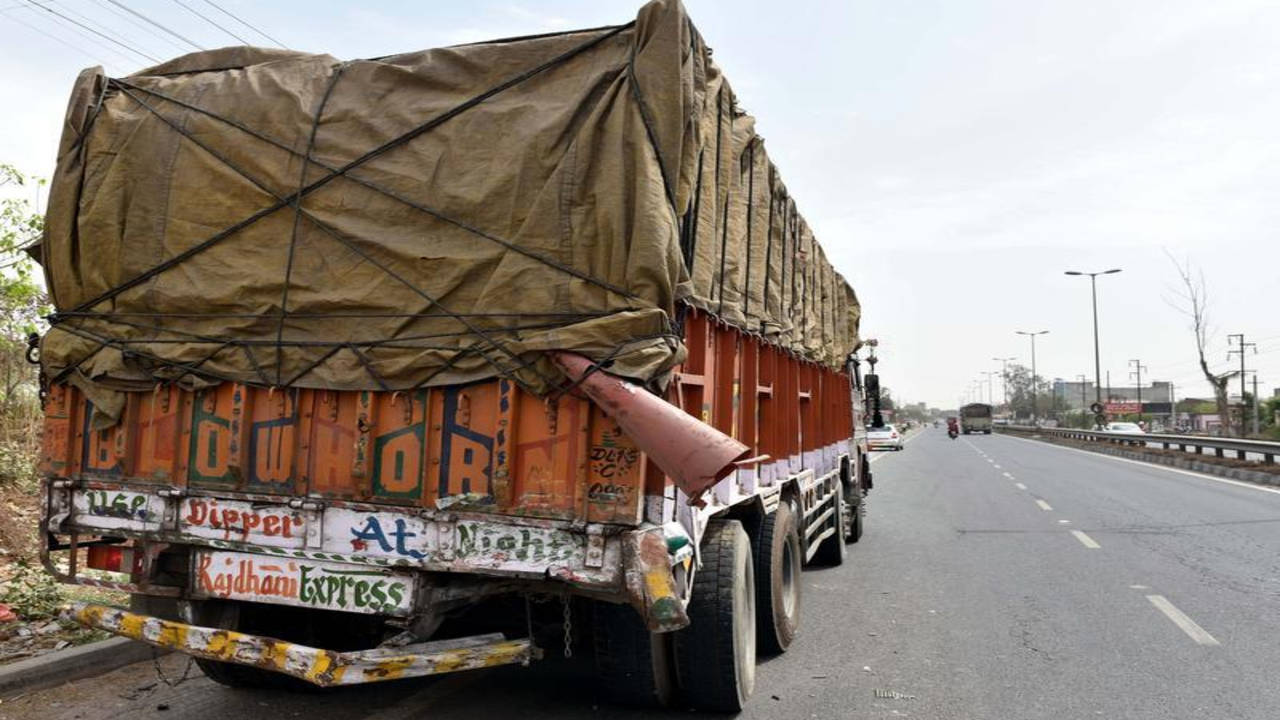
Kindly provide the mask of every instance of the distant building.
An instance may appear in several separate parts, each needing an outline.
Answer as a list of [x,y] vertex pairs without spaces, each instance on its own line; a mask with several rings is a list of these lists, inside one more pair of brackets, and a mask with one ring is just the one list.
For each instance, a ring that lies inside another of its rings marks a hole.
[[1217,412],[1216,402],[1211,399],[1187,398],[1177,402],[1177,411],[1174,425],[1176,430],[1188,432],[1213,434],[1217,432],[1222,425],[1221,419]]

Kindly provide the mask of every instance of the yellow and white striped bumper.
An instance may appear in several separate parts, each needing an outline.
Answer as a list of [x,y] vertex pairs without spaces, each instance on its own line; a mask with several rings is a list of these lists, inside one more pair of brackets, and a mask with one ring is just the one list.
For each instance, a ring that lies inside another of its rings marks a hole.
[[97,604],[74,603],[65,610],[66,616],[87,626],[209,660],[237,663],[287,674],[323,687],[367,683],[437,674],[509,664],[528,664],[536,653],[529,639],[507,640],[496,634],[355,652],[338,652],[291,643],[267,637],[170,621]]

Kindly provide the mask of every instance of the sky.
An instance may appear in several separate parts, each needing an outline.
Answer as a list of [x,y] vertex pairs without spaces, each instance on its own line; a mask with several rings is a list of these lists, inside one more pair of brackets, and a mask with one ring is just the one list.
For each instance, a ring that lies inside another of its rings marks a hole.
[[[863,305],[862,336],[878,339],[882,381],[901,400],[947,408],[978,396],[974,384],[1004,356],[1030,366],[1030,342],[1015,331],[1050,331],[1036,340],[1037,372],[1048,379],[1094,375],[1089,280],[1062,272],[1123,269],[1098,280],[1101,362],[1113,385],[1130,384],[1131,360],[1141,360],[1145,378],[1174,382],[1178,397],[1207,395],[1187,317],[1176,308],[1177,275],[1171,256],[1202,271],[1209,298],[1209,362],[1216,372],[1239,366],[1228,354],[1228,333],[1243,333],[1258,351],[1245,358],[1268,396],[1280,383],[1280,42],[1280,2],[1244,0],[1077,0],[821,1],[687,0],[688,11],[768,143],[769,153],[834,264],[853,286]],[[498,37],[621,23],[632,19],[641,3],[610,0],[364,2],[209,0],[0,0],[0,160],[36,176],[50,176],[68,92],[79,69],[97,64],[120,76],[154,63],[133,50],[165,60],[191,47],[125,11],[134,10],[201,46],[261,43],[355,59]],[[58,17],[50,9],[122,42],[129,50]]]

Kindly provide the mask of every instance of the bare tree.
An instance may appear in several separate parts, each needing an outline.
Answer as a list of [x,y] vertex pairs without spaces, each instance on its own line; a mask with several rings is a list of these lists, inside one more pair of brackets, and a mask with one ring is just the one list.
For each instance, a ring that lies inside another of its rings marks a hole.
[[[1217,374],[1210,369],[1206,359],[1206,347],[1210,333],[1207,312],[1207,288],[1202,270],[1194,266],[1189,258],[1183,263],[1166,250],[1166,254],[1174,265],[1182,284],[1174,292],[1175,298],[1168,301],[1191,320],[1200,368],[1206,380],[1213,387],[1218,415],[1221,421],[1219,434],[1231,434],[1231,417],[1226,384],[1238,373],[1234,371]],[[1238,435],[1244,437],[1243,413]]]

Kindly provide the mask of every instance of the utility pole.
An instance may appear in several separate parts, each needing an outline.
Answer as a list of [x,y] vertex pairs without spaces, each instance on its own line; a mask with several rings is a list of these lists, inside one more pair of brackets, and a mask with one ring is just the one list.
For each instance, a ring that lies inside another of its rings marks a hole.
[[1258,387],[1259,381],[1256,369],[1253,374],[1253,403],[1254,407],[1253,424],[1253,434],[1257,436],[1260,432],[1260,407],[1258,391]]
[[1141,364],[1139,359],[1130,360],[1130,364],[1136,369],[1130,373],[1130,376],[1135,378],[1137,402],[1139,406],[1138,417],[1139,422],[1143,422],[1142,401],[1142,372],[1147,368]]
[[1229,345],[1235,338],[1237,345],[1236,349],[1228,349],[1228,359],[1234,354],[1239,354],[1240,360],[1241,402],[1240,427],[1240,436],[1244,436],[1245,432],[1246,413],[1246,406],[1245,402],[1246,388],[1245,349],[1249,347],[1253,348],[1256,355],[1256,343],[1246,343],[1244,333],[1239,334],[1228,334],[1228,341]]
[[1031,358],[1032,362],[1031,383],[1032,415],[1032,426],[1038,426],[1038,408],[1036,362],[1035,345],[1035,337],[1038,335],[1048,334],[1048,330],[1032,332],[1026,331],[1015,331],[1016,334],[1025,335],[1029,337],[1031,341]]

